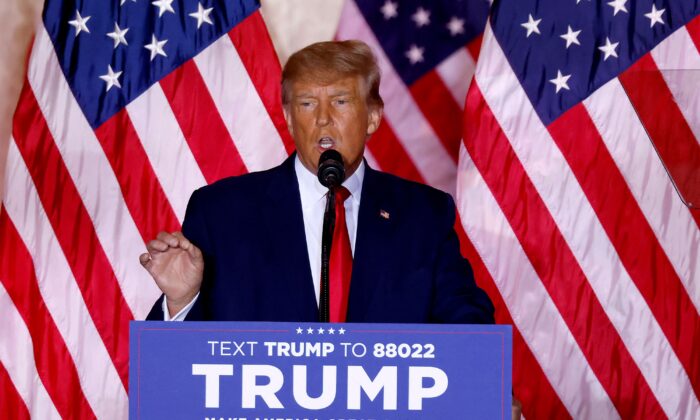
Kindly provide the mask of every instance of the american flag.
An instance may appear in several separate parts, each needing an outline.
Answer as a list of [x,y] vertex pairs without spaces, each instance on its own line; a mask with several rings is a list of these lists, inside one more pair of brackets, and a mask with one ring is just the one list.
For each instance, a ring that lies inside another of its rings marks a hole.
[[255,0],[114,0],[97,2],[48,0],[32,47],[25,84],[13,121],[13,138],[10,142],[0,223],[0,412],[11,418],[127,418],[128,320],[143,319],[161,292],[138,262],[138,256],[159,230],[179,230],[191,191],[222,177],[269,168],[281,162],[294,149],[281,112],[279,82],[281,70]]
[[700,381],[700,321],[697,314],[700,307],[700,144],[700,1],[495,0],[463,118],[462,109],[489,11],[487,1],[353,1],[346,2],[337,37],[362,39],[377,50],[383,73],[381,92],[387,103],[382,128],[369,142],[367,156],[376,167],[456,193],[463,250],[476,270],[477,280],[497,304],[497,321],[514,325],[514,392],[527,418],[698,418]]
[[342,11],[336,39],[358,39],[367,43],[376,54],[382,75],[380,91],[385,103],[384,118],[378,130],[368,142],[366,158],[373,167],[413,180],[425,183],[454,194],[459,148],[462,136],[462,117],[464,101],[474,69],[484,27],[489,11],[489,2],[484,0],[437,1],[359,0],[347,0]]
[[494,2],[474,78],[466,99],[464,142],[461,147],[457,183],[458,206],[464,228],[473,246],[472,264],[498,307],[497,321],[514,325],[514,392],[523,402],[524,414],[530,418],[700,418],[700,315],[700,143],[700,1],[611,0],[505,0]]

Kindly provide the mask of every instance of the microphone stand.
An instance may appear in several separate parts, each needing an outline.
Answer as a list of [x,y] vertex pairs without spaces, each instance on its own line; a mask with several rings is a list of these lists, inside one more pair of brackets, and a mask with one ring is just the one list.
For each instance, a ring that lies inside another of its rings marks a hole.
[[345,171],[341,154],[337,150],[330,149],[323,152],[319,158],[319,162],[317,176],[320,183],[329,189],[327,199],[323,225],[322,237],[321,262],[321,289],[319,301],[319,318],[320,322],[330,322],[329,283],[329,275],[330,257],[335,221],[335,193],[337,186],[341,185],[345,177]]
[[329,322],[329,274],[330,252],[332,243],[335,220],[335,187],[331,185],[328,192],[322,232],[321,267],[321,289],[319,307],[319,318],[320,322]]

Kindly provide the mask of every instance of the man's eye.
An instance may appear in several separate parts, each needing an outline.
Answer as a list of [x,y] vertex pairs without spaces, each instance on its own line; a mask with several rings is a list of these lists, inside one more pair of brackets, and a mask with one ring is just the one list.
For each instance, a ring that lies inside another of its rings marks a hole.
[[338,105],[343,105],[348,103],[349,101],[346,99],[337,99],[336,102]]

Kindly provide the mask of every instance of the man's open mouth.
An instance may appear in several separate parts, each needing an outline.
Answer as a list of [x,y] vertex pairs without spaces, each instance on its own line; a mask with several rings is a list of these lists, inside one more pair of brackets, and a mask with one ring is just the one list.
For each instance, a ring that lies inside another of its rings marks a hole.
[[319,146],[323,149],[329,149],[333,147],[335,143],[335,142],[332,138],[328,137],[323,137],[318,141]]

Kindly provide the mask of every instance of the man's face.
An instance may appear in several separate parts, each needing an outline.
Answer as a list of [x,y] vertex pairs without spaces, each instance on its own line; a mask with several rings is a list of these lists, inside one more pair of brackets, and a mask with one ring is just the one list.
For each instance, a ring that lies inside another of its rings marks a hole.
[[329,84],[324,85],[307,81],[297,81],[292,84],[289,104],[285,107],[284,112],[288,128],[294,139],[299,158],[303,165],[313,173],[317,173],[318,161],[322,152],[329,149],[334,149],[342,155],[347,178],[353,173],[361,163],[366,141],[369,135],[376,131],[380,121],[382,110],[377,107],[368,107],[360,77],[339,78]]

